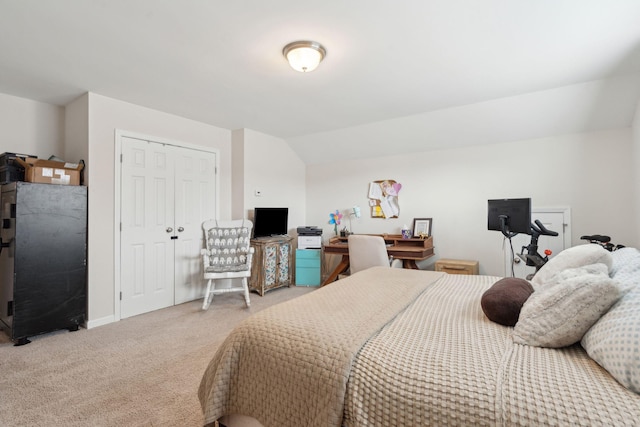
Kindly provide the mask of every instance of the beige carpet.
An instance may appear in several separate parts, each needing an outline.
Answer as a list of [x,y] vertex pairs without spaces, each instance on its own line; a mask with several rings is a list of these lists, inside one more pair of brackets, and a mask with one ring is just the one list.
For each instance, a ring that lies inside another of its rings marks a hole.
[[197,390],[201,376],[217,348],[234,325],[251,314],[274,304],[302,295],[316,288],[293,287],[273,290],[261,296],[251,293],[251,309],[245,309],[243,297],[238,293],[216,296],[208,312],[201,311],[201,300],[126,319],[119,322],[88,330],[82,329],[76,332],[61,331],[31,338],[31,344],[14,347],[5,333],[0,333],[0,426],[202,426],[203,419],[197,396]]

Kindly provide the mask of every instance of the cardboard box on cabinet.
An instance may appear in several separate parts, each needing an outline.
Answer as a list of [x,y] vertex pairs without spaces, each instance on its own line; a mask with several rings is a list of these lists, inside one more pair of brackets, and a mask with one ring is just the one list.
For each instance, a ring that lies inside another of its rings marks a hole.
[[31,158],[24,159],[16,158],[16,162],[22,165],[25,169],[25,182],[41,183],[65,185],[80,185],[80,172],[84,166],[83,164]]

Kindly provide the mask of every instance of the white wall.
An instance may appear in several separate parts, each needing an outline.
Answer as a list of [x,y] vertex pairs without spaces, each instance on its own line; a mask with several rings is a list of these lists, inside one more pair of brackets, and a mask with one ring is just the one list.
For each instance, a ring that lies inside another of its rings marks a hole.
[[114,312],[114,280],[116,272],[114,270],[114,218],[114,168],[114,130],[119,129],[168,140],[218,149],[220,153],[218,177],[220,181],[220,216],[223,218],[231,216],[231,131],[90,93],[88,97],[88,135],[88,169],[89,193],[88,292],[89,297],[88,308],[89,327],[113,321]]
[[[633,165],[631,159],[632,136],[630,128],[464,148],[423,152],[418,154],[399,154],[369,159],[341,161],[339,155],[331,163],[307,165],[307,223],[323,226],[325,239],[333,235],[333,229],[328,223],[330,212],[336,209],[345,210],[356,204],[362,206],[363,218],[352,222],[355,233],[398,233],[404,223],[411,225],[413,218],[433,217],[433,231],[436,256],[421,265],[426,268],[438,258],[479,259],[481,274],[501,275],[503,271],[502,234],[487,230],[487,200],[493,198],[531,197],[534,207],[570,207],[572,211],[572,243],[578,245],[580,234],[611,234],[613,242],[637,246],[636,233],[637,224],[633,212]],[[368,217],[367,192],[370,180],[393,179],[404,185],[399,195],[400,215],[398,219],[373,219]]]
[[87,170],[90,166],[87,161],[88,157],[89,124],[88,117],[89,113],[88,106],[89,97],[88,94],[84,94],[68,104],[65,108],[65,133],[64,156],[65,160],[73,162],[77,162],[82,159],[85,160],[85,170],[83,171],[84,181],[84,185],[88,185],[88,174]]
[[[254,207],[289,207],[289,212],[288,222],[290,235],[295,236],[296,227],[306,224],[305,181],[306,166],[284,140],[248,129],[234,131],[234,153],[243,153],[243,166],[244,171],[242,189],[243,199],[243,217],[252,218]],[[255,190],[260,190],[261,196],[255,196]],[[242,143],[242,148],[235,146]]]
[[7,152],[35,155],[45,159],[52,155],[63,156],[64,146],[64,108],[0,93],[0,129],[2,129],[2,136],[0,140],[0,153]]
[[247,218],[248,216],[244,205],[245,201],[244,177],[245,163],[244,137],[245,133],[244,129],[241,129],[232,131],[232,218],[236,219]]

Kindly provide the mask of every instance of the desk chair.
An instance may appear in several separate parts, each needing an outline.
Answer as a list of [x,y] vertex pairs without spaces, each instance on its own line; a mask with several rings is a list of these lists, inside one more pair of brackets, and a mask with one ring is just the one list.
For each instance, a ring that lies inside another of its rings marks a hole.
[[[248,279],[251,274],[252,256],[255,250],[250,245],[251,232],[253,224],[248,220],[237,220],[227,221],[207,220],[202,225],[204,233],[206,249],[202,249],[201,253],[203,257],[204,279],[208,281],[202,308],[204,311],[209,307],[214,295],[232,292],[243,292],[247,308],[250,306]],[[241,279],[241,285],[227,288],[216,288],[216,282],[223,279]]]
[[384,239],[380,236],[362,235],[348,235],[348,241],[350,272],[352,274],[376,266],[390,267],[390,262]]

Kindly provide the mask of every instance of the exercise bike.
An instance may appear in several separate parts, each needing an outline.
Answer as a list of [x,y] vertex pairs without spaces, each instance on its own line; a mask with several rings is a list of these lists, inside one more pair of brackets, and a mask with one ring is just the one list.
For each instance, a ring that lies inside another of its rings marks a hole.
[[523,246],[521,252],[518,256],[521,259],[526,262],[526,265],[535,267],[535,272],[526,277],[529,281],[549,259],[548,257],[552,254],[552,250],[546,249],[544,252],[545,256],[544,257],[538,253],[538,240],[541,235],[558,236],[558,232],[547,229],[539,220],[535,220],[531,225],[531,240],[528,246]]
[[[541,235],[554,236],[558,236],[558,232],[547,229],[537,218],[530,226],[531,239],[529,245],[523,246],[520,253],[516,255],[525,262],[527,266],[531,266],[535,267],[535,272],[526,276],[526,280],[531,280],[541,267],[548,261],[552,251],[546,248],[544,252],[544,257],[538,253],[538,240]],[[511,243],[511,238],[519,233],[510,232],[507,223],[508,217],[504,215],[500,215],[499,218],[503,235],[510,241],[512,256],[514,252]],[[514,274],[512,263],[512,277]]]

